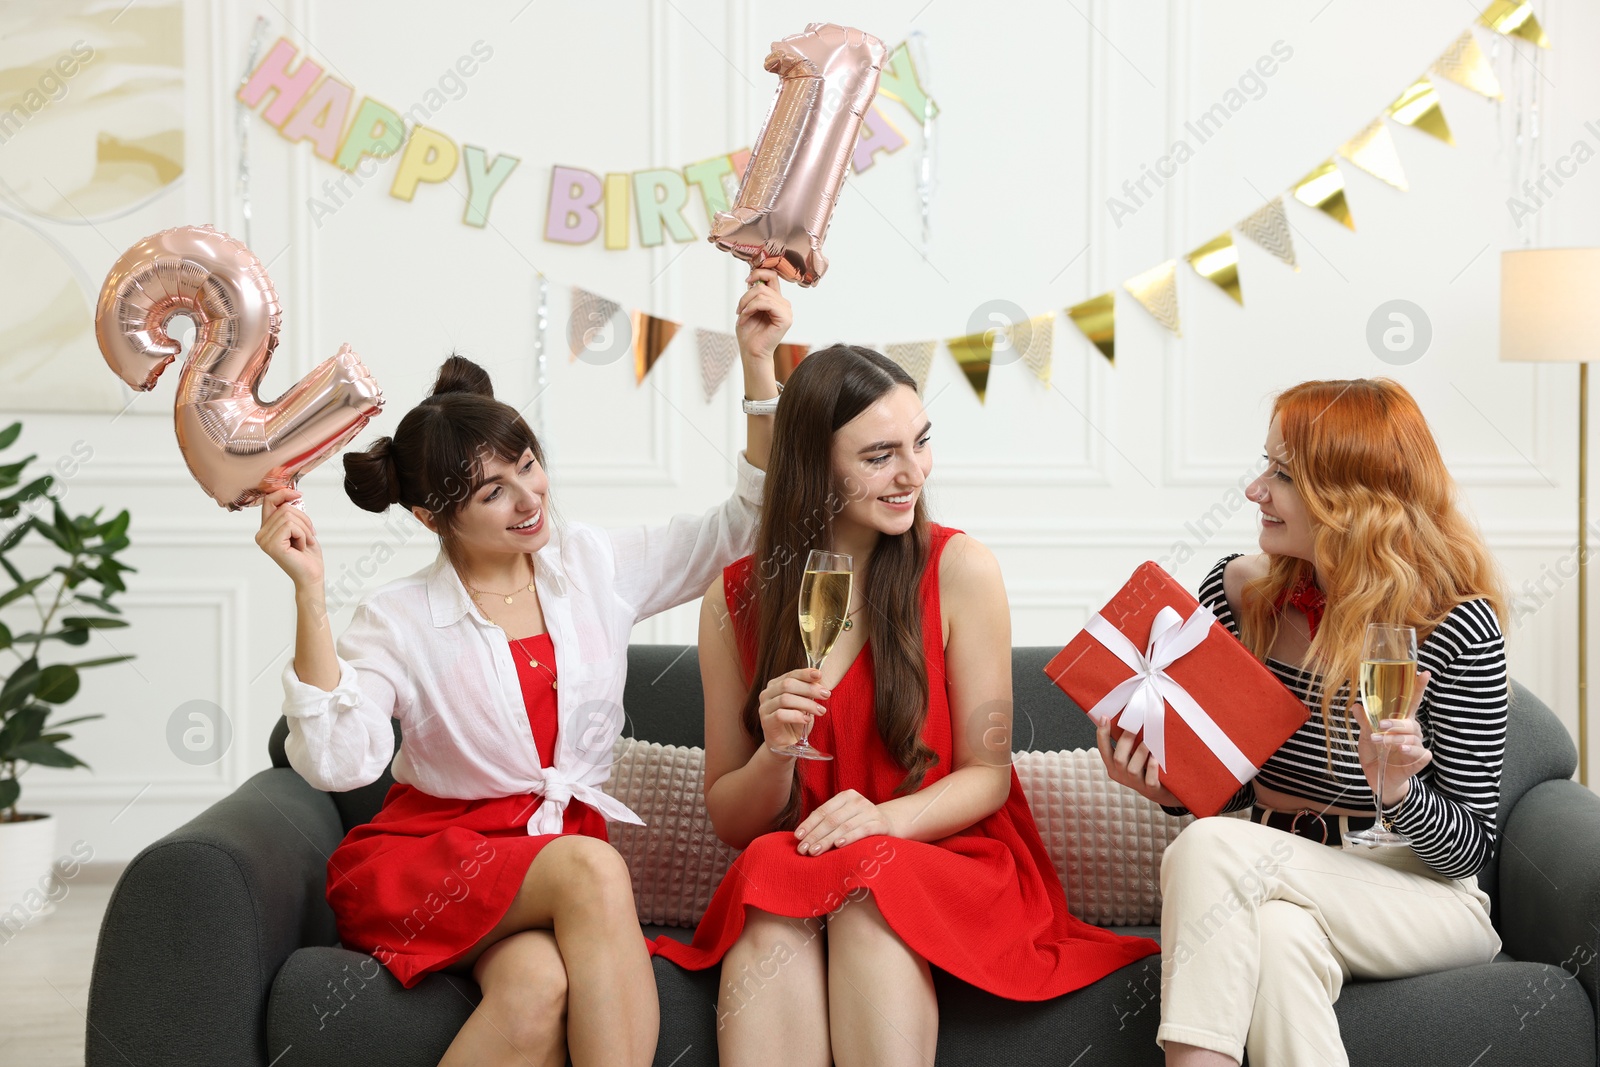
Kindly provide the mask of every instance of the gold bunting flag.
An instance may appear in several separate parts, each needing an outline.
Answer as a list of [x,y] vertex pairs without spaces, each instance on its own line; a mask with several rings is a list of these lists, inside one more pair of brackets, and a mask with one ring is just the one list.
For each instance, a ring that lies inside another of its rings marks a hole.
[[1354,231],[1355,226],[1347,203],[1343,176],[1333,159],[1329,158],[1295,183],[1292,188],[1295,199],[1328,215]]
[[1470,30],[1465,31],[1435,63],[1431,72],[1491,99],[1502,99],[1503,95],[1499,81],[1490,62]]
[[1431,135],[1451,145],[1455,143],[1448,125],[1443,115],[1437,90],[1427,77],[1421,77],[1404,91],[1387,109],[1387,114],[1403,125],[1415,128]]
[[1053,340],[1054,312],[1047,312],[1011,326],[1007,331],[1008,341],[1022,361],[1034,374],[1039,381],[1048,385],[1050,381]]
[[938,345],[937,340],[888,344],[885,348],[885,354],[904,369],[915,380],[918,393],[922,393],[925,388],[933,357]]
[[635,310],[631,313],[636,377],[636,385],[640,385],[672,340],[680,324],[653,316],[645,312]]
[[1114,291],[1108,291],[1067,308],[1066,313],[1082,333],[1104,356],[1108,361],[1114,364],[1115,352],[1115,322]]
[[1178,336],[1182,336],[1179,319],[1176,285],[1176,259],[1169,259],[1161,264],[1125,281],[1124,287],[1158,322]]
[[575,286],[572,290],[571,308],[568,325],[568,339],[572,359],[576,360],[587,345],[594,332],[605,327],[620,311],[620,304]]
[[1550,48],[1550,43],[1533,12],[1531,4],[1520,0],[1491,0],[1480,16],[1479,23],[1504,35],[1521,37],[1542,48]]
[[775,376],[779,384],[786,384],[795,367],[803,360],[810,350],[808,345],[792,343],[779,343],[774,352]]
[[994,346],[1001,331],[997,327],[979,333],[946,340],[946,344],[981,402],[985,401],[987,380],[992,360]]
[[1238,271],[1238,251],[1230,232],[1226,231],[1219,236],[1190,252],[1185,257],[1195,271],[1221,289],[1243,307],[1243,300]]
[[736,337],[730,334],[696,328],[696,337],[702,386],[706,402],[710,402],[726,377],[737,354],[738,348]]
[[1402,191],[1408,191],[1408,186],[1391,132],[1380,118],[1372,121],[1367,128],[1340,147],[1339,152],[1362,169]]
[[1282,198],[1277,196],[1233,228],[1299,272]]

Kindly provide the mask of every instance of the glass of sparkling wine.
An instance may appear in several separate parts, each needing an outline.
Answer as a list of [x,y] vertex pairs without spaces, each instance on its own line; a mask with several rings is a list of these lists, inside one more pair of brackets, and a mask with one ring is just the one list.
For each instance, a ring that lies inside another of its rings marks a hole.
[[[847,624],[853,574],[852,556],[813,549],[808,557],[801,585],[798,609],[799,622],[808,668],[818,669]],[[829,760],[833,757],[814,748],[808,742],[809,730],[794,744],[772,747],[774,752],[804,759]]]
[[[1410,715],[1417,674],[1417,646],[1414,628],[1373,622],[1367,626],[1362,655],[1359,682],[1362,705],[1374,734],[1381,733],[1379,723],[1385,719],[1401,720]],[[1411,839],[1386,825],[1382,810],[1382,802],[1387,749],[1379,748],[1379,786],[1375,800],[1376,821],[1373,827],[1350,835],[1349,841],[1370,847],[1389,847],[1409,845]]]

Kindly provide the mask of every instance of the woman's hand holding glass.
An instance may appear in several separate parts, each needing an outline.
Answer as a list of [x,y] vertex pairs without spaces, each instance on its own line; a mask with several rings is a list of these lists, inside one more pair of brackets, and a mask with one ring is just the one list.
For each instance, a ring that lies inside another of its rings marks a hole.
[[1358,758],[1369,784],[1375,793],[1379,788],[1381,770],[1384,791],[1383,804],[1392,805],[1403,799],[1409,789],[1408,780],[1432,761],[1432,753],[1423,743],[1421,726],[1416,716],[1431,676],[1429,671],[1418,672],[1409,708],[1405,719],[1383,719],[1379,725],[1382,732],[1374,733],[1361,702],[1355,704],[1352,713],[1360,727],[1358,746]]
[[826,714],[827,709],[821,702],[831,695],[831,691],[821,685],[821,669],[803,667],[772,679],[758,696],[758,711],[766,747],[772,749],[796,744],[809,735],[813,718],[817,715]]

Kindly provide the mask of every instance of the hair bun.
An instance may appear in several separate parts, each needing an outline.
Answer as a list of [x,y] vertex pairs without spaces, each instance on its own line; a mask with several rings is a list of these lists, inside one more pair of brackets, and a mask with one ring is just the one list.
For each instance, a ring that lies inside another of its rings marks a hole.
[[345,452],[342,457],[345,471],[344,487],[348,497],[358,506],[368,511],[380,513],[401,500],[398,472],[393,455],[393,438],[385,436],[373,442],[366,450],[359,452]]
[[460,355],[452,354],[442,365],[430,395],[437,396],[449,393],[468,393],[493,398],[494,394],[492,383],[488,373],[482,367]]

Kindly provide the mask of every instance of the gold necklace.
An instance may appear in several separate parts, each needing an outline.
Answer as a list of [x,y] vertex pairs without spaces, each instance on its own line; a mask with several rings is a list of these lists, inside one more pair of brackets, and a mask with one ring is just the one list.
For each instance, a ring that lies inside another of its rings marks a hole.
[[517,647],[522,654],[529,657],[528,661],[531,668],[538,669],[544,669],[550,676],[552,690],[558,690],[558,679],[550,666],[541,663],[529,653],[522,644],[522,640],[512,640],[513,645]]
[[848,612],[843,626],[840,631],[847,631],[853,628],[853,620],[849,617],[860,611],[864,604],[861,604]]
[[[502,597],[505,603],[509,605],[513,603],[514,596],[520,594],[520,589],[508,594],[493,593],[493,595]],[[484,591],[476,589],[466,582],[463,577],[463,583],[470,593],[475,597],[484,595]],[[533,576],[525,589],[530,592],[535,592],[535,586]],[[530,568],[533,567],[530,560]]]

